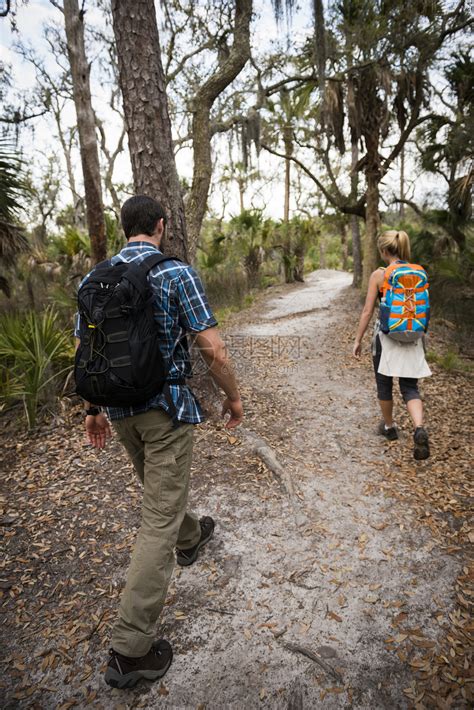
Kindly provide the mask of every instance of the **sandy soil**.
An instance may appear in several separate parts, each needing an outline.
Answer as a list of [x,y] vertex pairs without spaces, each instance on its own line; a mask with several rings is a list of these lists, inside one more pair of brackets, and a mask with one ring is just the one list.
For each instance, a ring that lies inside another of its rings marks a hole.
[[[34,707],[170,708],[211,710],[259,708],[286,709],[341,708],[376,709],[409,707],[405,690],[413,681],[408,667],[387,645],[387,637],[394,633],[393,620],[402,613],[425,638],[436,639],[439,631],[435,616],[439,598],[448,608],[460,562],[435,548],[427,531],[413,526],[409,510],[384,495],[380,486],[389,446],[374,434],[378,420],[373,380],[368,361],[353,364],[347,356],[350,346],[339,325],[357,321],[358,309],[348,273],[320,271],[310,275],[305,284],[279,287],[234,321],[226,335],[242,380],[247,416],[244,428],[229,437],[215,420],[198,429],[192,502],[198,514],[212,514],[216,520],[216,535],[193,568],[176,571],[158,632],[171,640],[177,654],[162,684],[145,684],[126,692],[107,689],[101,676],[107,645],[107,625],[83,648],[77,646],[78,659],[93,669],[84,682],[60,666],[48,673],[47,686],[57,690],[36,705],[7,696],[5,707]],[[269,444],[291,480],[294,494],[264,466],[251,448],[254,434]],[[110,608],[114,610],[129,558],[124,553],[114,569],[111,582],[115,590]],[[132,535],[138,522],[139,501],[133,496],[123,532]],[[411,456],[409,431],[395,444],[406,458]],[[429,463],[418,463],[418,475],[427,476]],[[128,487],[133,475],[120,461]],[[304,649],[316,655],[314,661],[303,654]],[[37,682],[45,675],[35,670]]]

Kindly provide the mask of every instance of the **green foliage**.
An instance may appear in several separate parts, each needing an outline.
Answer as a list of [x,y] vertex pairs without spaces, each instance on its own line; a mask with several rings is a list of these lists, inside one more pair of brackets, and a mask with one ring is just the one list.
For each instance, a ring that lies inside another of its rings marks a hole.
[[273,220],[265,219],[262,210],[256,209],[244,210],[238,215],[232,217],[229,223],[229,233],[232,239],[243,247],[243,253],[247,253],[248,249],[259,246],[263,247],[269,244],[269,241],[273,233],[274,225]]
[[202,233],[197,256],[197,264],[200,269],[205,270],[212,270],[222,264],[227,260],[229,249],[226,240],[225,228],[220,220],[207,220],[203,226]]
[[248,293],[243,297],[239,303],[235,303],[231,305],[224,307],[218,307],[213,309],[214,314],[220,326],[221,327],[225,326],[229,319],[232,314],[240,312],[242,309],[249,308],[253,303],[255,299],[254,294]]
[[[19,255],[29,250],[29,243],[18,221],[22,206],[20,201],[27,196],[29,191],[23,173],[24,163],[4,139],[0,139],[0,260],[3,266],[8,269],[14,266]],[[10,276],[0,274],[0,290],[10,297]]]
[[242,258],[250,288],[259,287],[261,276],[260,270],[265,256],[265,248],[271,247],[271,241],[274,234],[274,220],[265,219],[262,210],[252,209],[254,210],[244,210],[238,215],[233,217],[229,223],[229,235],[236,254]]
[[204,283],[209,300],[213,310],[224,308],[235,307],[238,309],[242,308],[248,293],[248,282],[245,273],[240,269],[233,267],[227,267],[209,271],[202,274]]
[[28,427],[32,428],[35,424],[39,407],[51,401],[66,373],[72,369],[73,347],[71,333],[59,325],[57,315],[53,308],[49,308],[42,313],[29,312],[25,314],[1,315],[0,320],[0,393],[3,408],[16,401],[23,401]]
[[61,317],[66,316],[66,317],[73,313],[77,307],[77,302],[76,289],[72,287],[71,283],[65,284],[67,285],[58,284],[49,289],[48,290],[47,299],[50,304],[55,307]]
[[104,215],[105,219],[107,250],[109,254],[117,254],[125,245],[125,237],[120,224],[115,215],[105,211]]
[[259,210],[249,210],[243,212],[226,223],[221,220],[209,220],[205,223],[198,252],[197,265],[201,273],[211,304],[215,310],[240,309],[244,307],[249,296],[249,289],[260,286],[262,277],[260,270],[264,263],[265,257],[271,245],[273,222],[264,218],[263,213]]
[[448,372],[457,371],[461,371],[468,372],[472,370],[472,366],[468,363],[462,360],[457,353],[452,350],[449,350],[442,355],[437,354],[436,352],[431,350],[426,353],[426,358],[428,361],[437,365]]
[[0,139],[0,220],[12,223],[18,219],[22,208],[21,202],[28,191],[28,188],[23,173],[24,163],[11,147],[4,139]]
[[51,238],[50,243],[50,252],[55,256],[66,256],[71,258],[80,253],[90,257],[91,251],[90,241],[88,235],[76,227],[70,225],[65,227],[64,231],[61,235]]
[[302,281],[304,272],[305,256],[309,248],[316,243],[320,228],[315,220],[295,216],[287,222],[281,222],[277,227],[275,231],[275,246],[279,248],[282,262],[285,274],[285,280],[288,284],[294,281]]
[[474,63],[468,52],[452,55],[451,62],[445,69],[445,77],[451,91],[450,102],[442,101],[451,109],[448,115],[434,115],[418,133],[421,167],[426,171],[441,175],[445,178],[448,186],[445,209],[426,210],[423,216],[428,224],[442,229],[450,239],[454,241],[460,250],[464,251],[467,245],[469,229],[471,228],[472,206],[472,185],[474,180],[471,157],[474,151],[474,117],[472,109],[472,101],[474,94]]
[[[320,268],[335,269],[342,269],[342,247],[340,235],[336,232],[331,220],[326,221],[324,218],[321,224],[310,243],[305,256],[305,271],[312,271]],[[324,263],[321,265],[321,240],[323,240]]]

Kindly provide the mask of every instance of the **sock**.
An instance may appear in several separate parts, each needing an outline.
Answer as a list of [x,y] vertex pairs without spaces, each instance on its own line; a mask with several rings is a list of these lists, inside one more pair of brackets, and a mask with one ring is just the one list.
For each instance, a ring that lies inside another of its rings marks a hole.
[[390,429],[395,427],[395,422],[393,422],[391,426],[386,426],[388,425],[384,424],[385,430],[388,431]]

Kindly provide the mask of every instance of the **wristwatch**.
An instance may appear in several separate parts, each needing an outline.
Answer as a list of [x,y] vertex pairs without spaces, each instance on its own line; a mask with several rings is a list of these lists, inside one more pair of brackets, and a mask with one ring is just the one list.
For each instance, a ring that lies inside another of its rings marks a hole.
[[93,406],[88,409],[85,410],[85,415],[88,416],[95,416],[101,413],[101,409],[102,408]]

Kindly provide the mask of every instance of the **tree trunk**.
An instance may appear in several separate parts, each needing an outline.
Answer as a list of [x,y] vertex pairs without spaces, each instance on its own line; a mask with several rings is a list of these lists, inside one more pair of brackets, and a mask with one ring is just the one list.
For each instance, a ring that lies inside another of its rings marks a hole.
[[326,269],[327,266],[326,261],[326,244],[324,235],[321,232],[319,239],[319,268],[322,269]]
[[241,177],[238,177],[237,180],[239,192],[240,211],[241,215],[245,210],[244,198],[245,192],[245,179]]
[[377,239],[380,226],[379,207],[379,174],[373,171],[369,171],[366,176],[367,180],[366,205],[366,226],[364,252],[363,275],[362,287],[364,291],[367,289],[369,279],[372,272],[377,268],[379,261],[379,256],[377,246]]
[[193,117],[192,121],[193,155],[194,160],[192,186],[186,204],[186,214],[188,223],[189,249],[191,256],[195,254],[206,209],[208,196],[212,173],[211,138],[210,113],[213,105],[218,96],[229,86],[242,70],[250,56],[250,23],[252,12],[252,0],[236,0],[234,30],[234,41],[227,58],[222,62],[211,76],[197,91],[192,102]]
[[[362,257],[361,248],[360,225],[358,217],[352,213],[351,218],[352,252],[353,260],[353,280],[352,285],[356,288],[360,287],[362,280]],[[357,137],[354,131],[351,131],[351,203],[357,202],[358,183],[358,173],[355,169],[359,158]]]
[[292,142],[290,138],[291,141],[285,140],[285,153],[286,157],[285,162],[285,171],[284,194],[284,211],[283,220],[286,225],[289,221],[290,189],[291,167],[291,162]]
[[260,284],[260,269],[262,261],[262,257],[260,251],[260,247],[250,247],[247,255],[244,260],[244,265],[247,275],[248,284],[249,288],[257,288]]
[[403,220],[405,216],[405,205],[403,201],[405,198],[405,147],[403,147],[400,154],[400,195],[399,212],[399,216],[400,220]]
[[119,69],[119,81],[123,99],[135,191],[157,199],[165,210],[168,220],[163,243],[163,250],[184,260],[188,260],[188,243],[183,199],[174,156],[170,121],[155,8],[153,0],[136,0],[132,3],[121,0],[112,0],[111,6]]
[[323,0],[313,0],[314,28],[314,47],[313,52],[314,56],[313,60],[316,66],[317,74],[317,78],[320,95],[321,105],[320,120],[322,129],[324,129],[327,123],[326,118],[327,111],[325,91],[326,79],[326,35]]
[[79,9],[78,0],[64,0],[64,13],[67,48],[70,66],[74,101],[76,110],[78,131],[85,195],[87,223],[91,246],[91,252],[94,263],[104,260],[106,256],[106,236],[102,197],[100,169],[94,115],[91,102],[90,81],[90,69],[85,52],[84,31],[84,11]]
[[74,226],[79,227],[81,224],[81,216],[79,210],[81,202],[81,198],[77,191],[72,161],[71,151],[71,147],[72,140],[70,139],[69,144],[66,140],[61,121],[61,108],[57,103],[53,108],[53,116],[55,120],[58,133],[59,142],[60,142],[65,160],[66,166],[66,170],[73,203],[73,212]]
[[355,289],[361,287],[362,277],[362,267],[361,244],[360,227],[359,218],[355,215],[351,215],[351,226],[352,246],[353,268],[353,278],[352,285]]
[[304,264],[306,249],[306,244],[302,241],[301,241],[294,250],[294,262],[293,275],[294,281],[299,282],[304,282]]
[[345,223],[341,223],[341,234],[342,256],[342,267],[344,271],[348,271],[348,249],[347,230],[347,226]]
[[284,230],[284,250],[285,282],[290,283],[295,281],[294,259],[289,222],[290,202],[291,178],[291,157],[293,153],[293,130],[292,125],[288,123],[283,129],[283,136],[285,151],[285,171],[284,194],[284,212],[283,216]]

